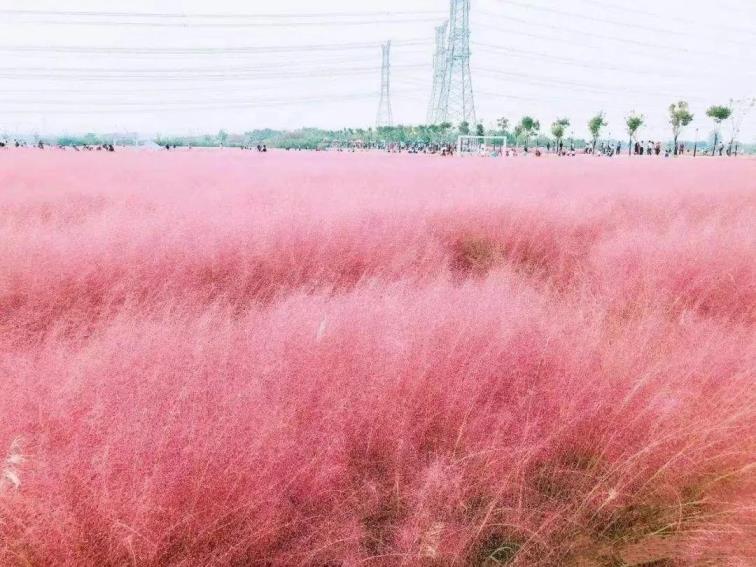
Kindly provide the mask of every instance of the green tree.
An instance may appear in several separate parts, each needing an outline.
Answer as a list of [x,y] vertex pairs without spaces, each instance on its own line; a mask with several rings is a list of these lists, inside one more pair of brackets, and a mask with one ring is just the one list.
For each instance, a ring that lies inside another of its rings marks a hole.
[[485,136],[485,129],[483,124],[479,123],[476,127],[476,135],[479,136]]
[[564,127],[556,122],[551,124],[551,133],[555,140],[555,147],[559,147],[558,146],[564,135],[565,131]]
[[562,118],[556,120],[551,126],[551,132],[556,141],[555,148],[558,152],[558,148],[561,143],[565,133],[566,129],[570,124],[570,120],[566,118]]
[[517,124],[514,128],[513,132],[515,147],[520,142],[523,135],[524,130],[521,124]]
[[731,99],[730,102],[730,108],[732,108],[732,113],[730,117],[731,129],[731,135],[729,145],[728,154],[732,153],[733,145],[738,137],[739,135],[742,124],[745,118],[756,105],[756,97],[735,100]]
[[217,135],[216,137],[218,141],[219,144],[223,146],[226,144],[228,137],[228,133],[224,130],[220,130]]
[[637,114],[633,111],[630,115],[626,117],[626,123],[627,131],[629,138],[629,146],[628,151],[629,155],[632,155],[633,140],[634,142],[636,135],[638,130],[644,123],[644,116]]
[[732,115],[732,110],[729,106],[713,105],[707,109],[706,114],[715,122],[714,139],[714,143],[712,149],[712,156],[714,155],[720,132],[721,124],[723,121],[728,119]]
[[588,123],[588,127],[592,138],[592,151],[595,152],[595,148],[602,129],[604,127],[608,125],[608,123],[605,119],[605,116],[603,112],[600,113],[591,118]]
[[669,109],[670,122],[673,131],[674,151],[674,155],[678,155],[678,139],[682,129],[692,122],[694,115],[690,113],[688,104],[685,100],[670,104]]
[[532,135],[537,134],[540,129],[540,122],[532,117],[530,116],[524,116],[521,120],[520,125],[521,131],[525,136],[526,145],[528,144],[530,139]]
[[458,130],[460,135],[469,135],[470,133],[470,126],[469,122],[465,121],[464,121],[459,124]]
[[509,119],[505,118],[506,117],[502,117],[497,120],[497,124],[500,134],[505,136],[508,134],[509,124]]
[[444,143],[450,142],[450,135],[452,131],[453,125],[451,122],[445,121],[439,124],[441,138]]

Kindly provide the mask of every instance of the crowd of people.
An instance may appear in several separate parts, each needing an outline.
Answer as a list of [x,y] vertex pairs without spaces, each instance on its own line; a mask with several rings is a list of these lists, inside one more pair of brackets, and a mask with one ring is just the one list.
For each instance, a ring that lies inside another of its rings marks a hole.
[[[480,144],[475,152],[482,156],[493,157],[516,157],[521,154],[539,157],[545,153],[560,156],[574,156],[578,153],[573,142],[566,146],[562,140],[552,142],[547,140],[545,147],[537,146],[529,147],[527,143],[521,148],[516,146],[506,147]],[[385,151],[389,153],[432,154],[444,157],[453,156],[459,150],[454,143],[419,143],[391,143],[372,148],[360,147],[362,148],[336,146],[331,148],[317,148],[316,151],[328,149],[341,152],[374,149]],[[628,153],[638,156],[662,156],[696,154],[696,146],[692,149],[684,143],[679,143],[676,148],[672,145],[663,146],[661,141],[643,140],[634,142],[629,148]],[[623,143],[619,142],[600,142],[594,145],[587,145],[582,149],[582,153],[610,157],[623,154]],[[87,151],[100,151],[115,152],[115,145],[107,143],[95,145],[59,145],[46,144],[41,140],[35,145],[40,149],[47,147],[55,147],[60,150]],[[737,144],[734,150],[721,142],[715,148],[705,150],[712,155],[737,155],[738,150]],[[0,149],[12,147],[19,148],[29,147],[25,140],[7,140],[0,140]],[[239,149],[256,151],[262,153],[268,152],[267,144],[259,144],[255,145],[242,145]],[[178,148],[177,144],[166,144],[160,147],[169,150]]]
[[663,154],[666,157],[672,154],[681,155],[691,151],[684,143],[679,143],[676,148],[668,145],[662,149],[662,142],[649,140],[648,141],[642,140],[635,142],[632,148],[632,154],[637,155],[658,156]]
[[[115,152],[115,145],[107,143],[95,145],[89,145],[85,144],[79,145],[46,144],[41,140],[35,145],[39,149],[51,148],[53,147],[64,151],[70,148],[74,151],[100,151]],[[26,141],[22,140],[15,140],[11,143],[9,140],[0,140],[0,148],[6,148],[10,147],[21,148],[29,147]]]

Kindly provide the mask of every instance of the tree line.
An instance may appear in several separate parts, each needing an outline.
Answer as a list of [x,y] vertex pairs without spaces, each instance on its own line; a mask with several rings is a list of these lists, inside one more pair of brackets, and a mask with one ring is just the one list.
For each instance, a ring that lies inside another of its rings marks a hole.
[[[563,144],[572,122],[566,117],[555,119],[546,132],[542,130],[540,121],[532,116],[526,115],[514,123],[505,117],[498,118],[494,128],[486,129],[483,124],[460,123],[456,126],[449,122],[424,125],[402,125],[371,128],[346,128],[334,130],[317,128],[304,128],[293,130],[257,129],[238,134],[230,134],[222,129],[216,135],[186,136],[156,136],[153,141],[161,146],[228,147],[247,147],[259,144],[286,149],[321,149],[331,147],[384,147],[389,144],[416,145],[439,145],[455,143],[459,135],[492,135],[505,137],[509,146],[542,146],[549,144],[559,147]],[[723,145],[722,125],[729,121],[728,154],[733,152],[744,116],[756,103],[756,98],[709,106],[705,114],[712,124],[713,143],[709,149],[713,156],[718,144]],[[679,138],[695,118],[686,101],[682,100],[668,106],[668,115],[675,155],[677,153]],[[608,124],[604,111],[590,118],[587,124],[588,139],[570,137],[569,144],[575,148],[590,147],[594,150]],[[121,145],[136,144],[137,140],[122,138],[113,142],[115,135],[87,134],[83,136],[65,136],[45,140],[60,145],[94,145],[108,142]],[[634,111],[625,117],[624,127],[630,151],[646,121],[644,115]]]

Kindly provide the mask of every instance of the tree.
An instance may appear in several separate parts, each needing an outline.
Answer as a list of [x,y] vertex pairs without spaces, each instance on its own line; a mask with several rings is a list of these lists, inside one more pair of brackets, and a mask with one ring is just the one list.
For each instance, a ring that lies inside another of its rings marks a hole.
[[520,141],[523,134],[523,128],[521,124],[519,124],[515,126],[513,131],[514,139],[515,147],[519,141]]
[[678,155],[678,139],[682,129],[692,122],[694,115],[690,113],[688,103],[685,101],[680,101],[669,106],[670,124],[672,125],[674,146],[674,155]]
[[453,124],[447,121],[443,121],[439,126],[441,136],[444,142],[450,142],[449,138],[450,132],[453,128]]
[[706,113],[716,124],[714,132],[714,141],[712,149],[712,156],[714,155],[720,131],[721,123],[729,118],[732,113],[732,109],[728,106],[714,105],[707,109]]
[[483,124],[479,123],[476,127],[476,135],[479,136],[485,136],[485,129]]
[[608,122],[606,122],[604,113],[600,111],[600,113],[590,119],[588,123],[589,130],[591,134],[592,138],[592,151],[595,152],[595,148],[602,128],[608,125]]
[[497,120],[497,125],[501,134],[502,135],[506,136],[508,132],[509,126],[509,121],[506,117],[502,117]]
[[728,155],[732,153],[733,145],[739,134],[743,122],[747,115],[756,105],[756,96],[749,99],[730,100],[730,107],[732,111],[730,118],[731,126],[731,136],[728,149]]
[[524,133],[526,140],[526,144],[528,143],[531,136],[536,133],[540,130],[540,122],[537,120],[529,116],[524,116],[521,120],[520,124],[521,132]]
[[561,141],[564,135],[565,131],[564,126],[563,126],[557,122],[553,122],[551,126],[551,132],[555,140],[555,148],[557,148]]
[[459,124],[459,128],[458,128],[460,135],[469,135],[470,131],[470,126],[469,122],[465,121],[464,121]]
[[557,150],[564,136],[566,129],[570,124],[570,120],[566,118],[562,118],[556,120],[551,126],[551,132],[554,137],[556,141],[555,148]]
[[223,146],[225,145],[228,138],[228,133],[224,130],[220,130],[217,135],[217,139],[220,145]]
[[627,132],[629,136],[629,146],[628,151],[629,155],[632,155],[633,140],[634,141],[638,130],[644,123],[644,116],[637,114],[633,111],[630,115],[626,117]]

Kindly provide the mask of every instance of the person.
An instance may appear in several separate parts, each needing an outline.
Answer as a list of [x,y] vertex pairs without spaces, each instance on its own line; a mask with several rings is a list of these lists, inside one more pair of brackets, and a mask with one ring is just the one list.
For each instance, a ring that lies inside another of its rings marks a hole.
[[268,151],[267,148],[266,144],[263,144],[263,148],[262,150],[264,153]]
[[655,147],[655,153],[657,156],[660,155],[661,149],[661,145],[660,141],[657,141]]
[[546,144],[547,152],[550,152],[551,150],[551,145],[550,141],[547,141]]
[[720,141],[719,150],[719,156],[722,156],[724,148],[724,144],[721,142]]
[[622,144],[619,140],[617,143],[616,150],[616,154],[619,155],[621,154],[621,150]]

